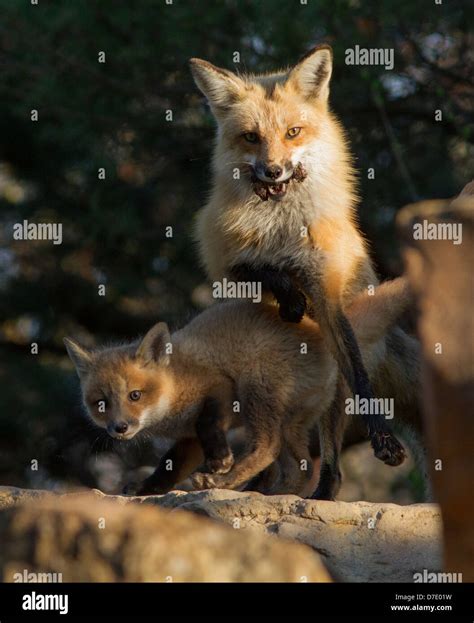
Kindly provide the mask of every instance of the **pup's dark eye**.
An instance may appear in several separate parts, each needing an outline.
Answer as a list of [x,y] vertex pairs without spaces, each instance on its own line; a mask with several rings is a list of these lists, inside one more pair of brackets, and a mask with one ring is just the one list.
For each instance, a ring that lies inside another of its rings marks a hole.
[[244,134],[243,133],[243,137],[247,142],[252,143],[257,143],[259,140],[259,135],[253,132],[249,132]]
[[141,395],[141,391],[137,390],[133,390],[129,395],[129,399],[132,401],[137,401],[140,399]]
[[301,131],[301,127],[291,127],[293,128],[289,128],[287,132],[287,137],[289,138],[293,138],[299,135]]

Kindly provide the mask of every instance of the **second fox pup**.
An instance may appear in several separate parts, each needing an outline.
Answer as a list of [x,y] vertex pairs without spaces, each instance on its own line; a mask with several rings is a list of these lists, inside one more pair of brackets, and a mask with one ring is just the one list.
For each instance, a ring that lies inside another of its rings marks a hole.
[[[372,391],[353,330],[343,310],[358,293],[378,283],[365,244],[356,224],[354,210],[356,199],[354,172],[342,127],[328,108],[329,83],[332,71],[332,52],[330,46],[322,45],[312,50],[291,69],[267,75],[238,75],[200,59],[191,59],[191,69],[196,83],[207,98],[219,126],[213,162],[213,182],[210,200],[199,215],[196,235],[204,263],[211,280],[221,280],[226,276],[242,281],[257,281],[277,299],[282,319],[297,322],[303,317],[308,296],[308,314],[318,322],[342,373],[354,394],[367,398],[372,397]],[[396,465],[404,461],[404,451],[384,420],[378,415],[366,415],[365,420],[375,455],[388,464]]]
[[[129,439],[145,428],[154,434],[176,440],[175,444],[163,458],[154,474],[144,481],[138,491],[141,495],[166,492],[186,477],[203,462],[203,454],[207,457],[209,473],[196,473],[194,481],[196,488],[237,488],[252,479],[278,459],[280,466],[280,477],[265,490],[272,493],[299,493],[311,476],[311,458],[308,450],[310,429],[317,422],[319,426],[323,465],[328,465],[339,454],[335,447],[337,436],[327,416],[336,391],[338,374],[337,365],[320,334],[318,325],[306,317],[298,324],[282,324],[275,306],[267,304],[258,305],[244,301],[232,301],[213,306],[198,316],[184,328],[170,335],[165,324],[160,323],[151,329],[141,342],[89,351],[66,337],[65,344],[80,378],[84,402],[91,418],[113,436],[122,439]],[[398,318],[408,301],[404,280],[397,280],[378,287],[373,296],[360,294],[347,311],[362,347],[367,368],[372,374],[385,356],[385,332]],[[244,425],[248,449],[234,462],[224,436],[229,428]],[[321,497],[334,497],[336,492],[332,484],[320,483]],[[301,469],[302,461],[307,465],[307,470]]]

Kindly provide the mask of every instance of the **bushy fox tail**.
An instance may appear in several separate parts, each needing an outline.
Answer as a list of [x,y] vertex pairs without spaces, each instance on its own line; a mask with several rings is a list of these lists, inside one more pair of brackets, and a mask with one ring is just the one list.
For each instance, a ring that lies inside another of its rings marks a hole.
[[359,294],[345,312],[359,343],[369,344],[374,343],[383,337],[391,327],[397,323],[402,315],[414,302],[414,298],[411,292],[407,278],[403,276],[383,283],[375,288],[373,293],[364,292]]

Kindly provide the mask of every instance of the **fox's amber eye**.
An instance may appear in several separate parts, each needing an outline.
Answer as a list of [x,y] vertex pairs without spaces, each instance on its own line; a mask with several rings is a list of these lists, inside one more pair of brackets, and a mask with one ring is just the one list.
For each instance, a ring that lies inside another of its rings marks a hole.
[[141,395],[141,391],[137,390],[133,390],[129,395],[129,399],[132,401],[137,401],[140,399]]
[[293,138],[299,135],[301,131],[301,127],[291,127],[293,128],[289,128],[287,132],[287,137],[289,138]]
[[258,134],[257,134],[253,132],[249,132],[242,135],[247,142],[252,143],[257,143],[259,140]]

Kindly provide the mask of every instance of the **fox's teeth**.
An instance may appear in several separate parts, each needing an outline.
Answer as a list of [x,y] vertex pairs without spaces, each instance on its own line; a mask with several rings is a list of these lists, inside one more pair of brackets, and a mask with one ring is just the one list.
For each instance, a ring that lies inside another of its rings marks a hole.
[[286,188],[287,184],[283,182],[282,183],[269,185],[268,189],[270,194],[275,195],[283,194],[286,190]]

